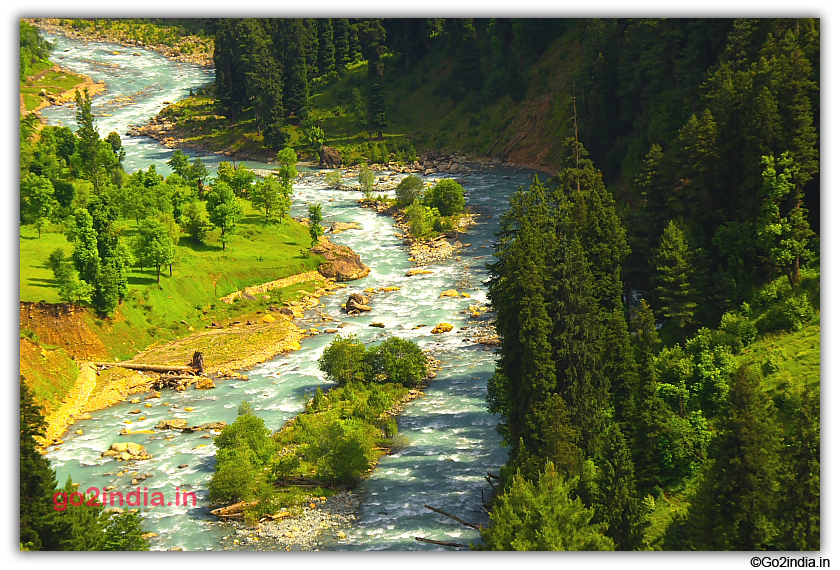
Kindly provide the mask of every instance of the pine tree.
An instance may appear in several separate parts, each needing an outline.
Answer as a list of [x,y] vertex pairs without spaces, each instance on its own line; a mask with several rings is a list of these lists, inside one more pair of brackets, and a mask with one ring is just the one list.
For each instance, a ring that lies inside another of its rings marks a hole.
[[76,122],[78,127],[76,132],[78,139],[76,146],[77,152],[81,160],[83,176],[93,183],[95,195],[99,195],[102,190],[102,182],[99,175],[100,169],[100,160],[99,149],[100,137],[95,125],[95,120],[91,110],[91,100],[89,92],[86,87],[83,92],[75,90]]
[[775,518],[779,488],[777,476],[779,467],[780,438],[777,425],[774,420],[775,409],[770,399],[761,389],[759,376],[749,368],[743,367],[736,372],[730,393],[729,406],[721,423],[718,438],[710,455],[715,460],[707,475],[710,488],[708,500],[693,502],[689,517],[698,519],[700,531],[693,539],[695,548],[717,550],[763,550],[774,546],[777,533]]
[[683,232],[673,220],[668,223],[663,233],[655,261],[655,278],[658,309],[663,317],[670,320],[675,328],[685,337],[689,326],[695,322],[694,315],[698,305],[694,269],[692,264],[693,256]]
[[632,426],[635,422],[636,414],[636,398],[638,391],[638,372],[634,352],[623,311],[617,309],[606,316],[604,327],[604,372],[610,381],[610,394],[612,402],[613,416],[614,421],[618,423],[623,433],[629,437],[632,433]]
[[550,338],[555,361],[557,382],[555,390],[563,397],[570,411],[573,426],[580,430],[580,446],[586,453],[593,454],[604,427],[606,410],[609,400],[609,381],[603,366],[604,335],[601,311],[594,293],[595,284],[586,255],[578,239],[561,236],[549,274],[553,285],[548,304],[554,322]]
[[335,70],[336,62],[336,49],[334,41],[334,27],[331,19],[325,18],[317,18],[318,42],[318,58],[317,63],[319,71],[321,75],[327,75]]
[[657,392],[657,382],[654,367],[654,360],[662,345],[657,330],[653,312],[643,298],[633,311],[630,327],[633,333],[632,337],[639,373],[638,389],[635,398],[635,418],[632,435],[633,439],[632,452],[640,494],[652,494],[662,483],[660,473],[662,462],[659,457],[661,437],[669,418],[670,413],[665,403]]
[[481,53],[472,19],[466,18],[461,20],[461,36],[453,69],[453,73],[465,91],[476,93],[480,91],[484,82],[481,63]]
[[54,515],[52,497],[56,487],[56,478],[48,460],[37,449],[36,437],[44,437],[46,426],[41,406],[36,404],[22,374],[20,381],[20,545],[27,545],[30,550],[40,550],[45,544],[49,544],[51,531],[51,521]]
[[647,266],[649,261],[655,254],[659,240],[669,215],[669,211],[675,211],[674,205],[668,203],[669,187],[668,162],[660,145],[653,144],[644,160],[641,171],[637,174],[632,188],[633,196],[625,218],[628,231],[627,238],[631,252],[624,268],[627,280],[636,288],[644,290],[649,288],[650,273]]
[[305,39],[306,33],[302,19],[296,18],[288,21],[284,26],[282,49],[281,53],[285,53],[283,90],[284,96],[284,107],[289,116],[300,119],[305,117],[309,106],[309,94]]
[[245,75],[246,67],[243,63],[243,49],[246,43],[240,19],[233,19],[226,18],[217,20],[213,56],[216,73],[215,80],[216,92],[220,106],[229,119],[231,124],[236,124],[238,110],[242,108],[244,102],[247,98],[246,91],[247,81]]
[[341,71],[345,70],[347,66],[351,61],[350,52],[350,24],[348,18],[335,18],[333,21],[333,31],[335,51],[335,64],[337,69]]
[[783,466],[779,478],[780,497],[776,517],[780,535],[774,547],[784,550],[803,551],[820,549],[820,392],[818,387],[813,393],[808,388],[803,392],[801,404],[794,411],[791,420],[790,433],[785,439],[781,457]]
[[595,510],[596,520],[605,522],[608,527],[604,534],[613,540],[616,550],[637,550],[641,547],[646,523],[641,502],[637,496],[634,467],[626,440],[619,425],[612,422],[605,433],[603,449],[600,455],[596,480],[598,492]]
[[594,283],[593,294],[607,312],[622,307],[623,287],[621,277],[623,261],[630,252],[626,240],[626,234],[616,210],[614,199],[604,184],[602,174],[594,165],[582,144],[573,139],[568,139],[567,146],[566,167],[549,183],[552,190],[550,197],[558,209],[558,232],[573,233],[586,247],[585,252]]
[[592,524],[593,511],[585,507],[581,500],[573,497],[572,492],[575,482],[566,480],[549,461],[536,483],[530,482],[519,474],[515,476],[509,488],[498,498],[490,516],[491,522],[489,528],[482,529],[481,534],[484,544],[473,548],[485,550],[552,551],[613,550],[613,542],[604,535],[606,524]]

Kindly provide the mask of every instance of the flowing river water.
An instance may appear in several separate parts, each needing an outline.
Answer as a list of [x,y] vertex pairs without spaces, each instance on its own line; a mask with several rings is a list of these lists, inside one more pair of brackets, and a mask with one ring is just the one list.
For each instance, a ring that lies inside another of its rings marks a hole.
[[[481,215],[461,240],[466,245],[457,256],[428,267],[434,273],[405,277],[412,264],[391,218],[358,206],[359,193],[329,190],[309,171],[295,186],[292,216],[305,216],[310,202],[322,203],[325,221],[357,222],[362,228],[330,236],[334,242],[351,247],[371,269],[370,275],[323,299],[318,311],[347,324],[341,334],[355,334],[368,344],[394,335],[414,341],[441,361],[442,367],[421,398],[412,401],[398,418],[398,429],[411,443],[398,454],[382,457],[372,475],[356,488],[361,500],[355,523],[341,540],[327,533],[322,536],[323,550],[424,550],[441,548],[414,540],[415,535],[442,541],[466,542],[479,540],[477,532],[423,507],[426,503],[473,522],[487,522],[481,507],[483,493],[491,491],[484,477],[488,470],[497,472],[508,456],[495,429],[497,419],[485,409],[486,384],[493,371],[496,355],[476,341],[476,322],[464,311],[471,305],[486,302],[486,265],[491,259],[499,215],[507,209],[508,195],[531,180],[535,172],[513,167],[489,167],[460,176],[467,192],[467,204]],[[207,485],[215,466],[213,439],[202,438],[203,431],[184,435],[176,431],[117,436],[129,418],[132,430],[152,430],[161,419],[186,418],[191,425],[213,421],[234,421],[239,404],[245,399],[273,431],[300,412],[317,387],[331,385],[317,368],[317,361],[334,334],[320,334],[303,340],[301,349],[245,371],[250,380],[221,380],[213,391],[165,391],[152,407],[124,402],[94,413],[93,418],[72,424],[61,446],[48,454],[61,484],[70,475],[82,488],[113,486],[124,493],[137,488],[130,481],[139,474],[153,474],[139,485],[173,502],[176,488],[196,493],[198,506],[141,507],[146,531],[159,534],[151,542],[152,549],[215,550],[232,530],[208,513]],[[164,106],[164,101],[175,101],[212,80],[212,71],[172,61],[147,50],[47,36],[56,43],[55,62],[107,83],[108,93],[93,99],[93,110],[101,136],[116,130],[124,139],[127,172],[154,164],[160,174],[169,172],[165,164],[172,152],[151,139],[123,137],[129,124],[142,125]],[[132,441],[144,446],[154,458],[136,463],[139,469],[125,474],[126,465],[100,456],[115,441]],[[372,311],[354,318],[341,313],[341,305],[351,293],[391,285],[400,290],[378,293],[371,299]],[[50,107],[42,113],[52,125],[60,122],[75,129],[73,107]],[[322,330],[337,323],[325,323],[312,311],[305,326]],[[455,325],[451,333],[432,335],[431,328],[442,321]],[[471,297],[439,298],[442,291],[455,288]],[[201,157],[212,170],[219,157]],[[145,421],[127,412],[140,407]],[[128,94],[134,96],[130,105],[119,102]],[[372,322],[384,322],[385,328],[369,327]],[[249,166],[267,168],[263,163],[244,163]]]

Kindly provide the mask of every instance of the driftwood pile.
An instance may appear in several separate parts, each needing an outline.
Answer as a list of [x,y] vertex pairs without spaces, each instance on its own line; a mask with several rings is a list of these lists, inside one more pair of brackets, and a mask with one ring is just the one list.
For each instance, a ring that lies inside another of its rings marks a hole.
[[148,372],[157,372],[162,373],[152,385],[156,389],[185,387],[196,382],[204,376],[204,362],[203,353],[196,351],[190,364],[185,366],[149,364],[126,362],[93,362],[95,366],[102,368],[115,367]]

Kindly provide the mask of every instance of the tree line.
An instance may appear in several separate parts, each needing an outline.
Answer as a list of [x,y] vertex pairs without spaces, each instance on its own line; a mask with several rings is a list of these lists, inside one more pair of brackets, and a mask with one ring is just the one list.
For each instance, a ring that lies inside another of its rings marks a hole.
[[[815,550],[820,545],[819,388],[796,383],[771,398],[762,380],[778,366],[769,361],[759,367],[738,365],[738,356],[763,334],[800,330],[817,315],[812,303],[819,281],[819,241],[809,222],[818,219],[819,199],[809,199],[806,190],[818,192],[819,24],[814,20],[591,20],[585,25],[585,57],[572,95],[577,111],[562,170],[544,184],[539,179],[515,194],[502,221],[489,290],[503,352],[488,386],[488,408],[502,418],[499,430],[510,450],[482,549]],[[656,506],[670,493],[683,493],[691,506],[673,517],[653,545],[645,537]]]
[[[183,233],[196,242],[203,242],[211,229],[216,228],[224,251],[245,213],[241,200],[246,199],[261,213],[264,224],[281,224],[289,216],[293,181],[298,177],[295,152],[289,148],[278,151],[275,174],[259,181],[251,171],[227,162],[221,162],[213,179],[200,157],[191,160],[178,149],[167,163],[173,171],[167,178],[159,174],[154,165],[128,175],[122,165],[125,155],[119,135],[111,133],[103,139],[97,130],[87,90],[76,92],[76,128],[46,126],[36,134],[31,115],[21,119],[20,147],[21,151],[20,223],[33,225],[41,236],[43,229],[59,227],[74,248],[70,257],[60,247],[51,253],[48,262],[56,278],[60,296],[64,301],[90,303],[101,316],[111,315],[128,293],[127,270],[133,266],[154,269],[160,285],[162,269],[168,266],[170,277],[177,258],[177,246]],[[126,227],[120,220],[133,220],[138,228],[130,239],[124,235]]]

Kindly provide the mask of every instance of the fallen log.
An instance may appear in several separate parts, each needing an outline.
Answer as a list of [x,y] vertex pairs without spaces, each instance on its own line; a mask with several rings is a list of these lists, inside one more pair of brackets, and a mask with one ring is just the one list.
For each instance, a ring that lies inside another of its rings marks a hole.
[[465,544],[452,542],[440,541],[415,536],[415,540],[437,545],[444,546],[460,548],[468,548],[469,546]]
[[428,505],[424,505],[424,507],[438,513],[453,519],[462,524],[468,527],[472,528],[476,530],[481,530],[480,525],[473,524],[463,520],[456,516],[436,508],[432,507]]
[[197,380],[202,377],[196,374],[181,375],[169,374],[165,374],[160,376],[160,381],[177,380]]
[[241,517],[244,518],[244,510],[249,507],[256,505],[259,501],[253,501],[249,502],[240,502],[227,506],[218,508],[211,511],[212,514],[220,518],[237,518]]
[[118,367],[135,370],[155,372],[194,372],[197,370],[191,366],[183,366],[161,365],[146,364],[123,362],[93,362],[93,366],[104,367]]

